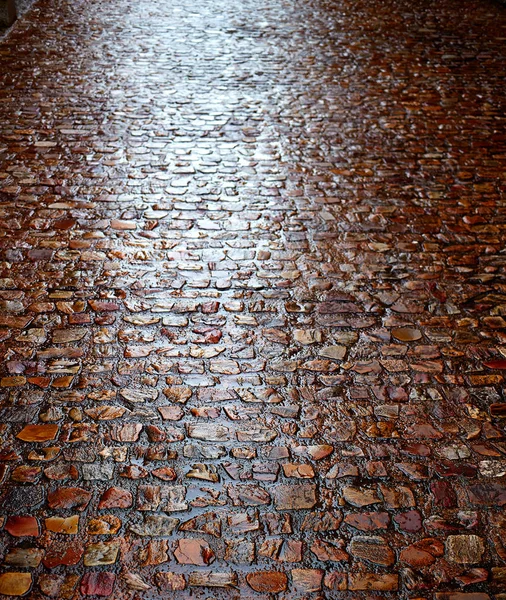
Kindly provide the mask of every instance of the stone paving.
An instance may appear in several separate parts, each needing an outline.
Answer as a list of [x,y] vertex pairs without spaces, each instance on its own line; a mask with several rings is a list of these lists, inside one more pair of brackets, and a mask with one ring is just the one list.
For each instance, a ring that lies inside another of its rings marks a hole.
[[142,599],[203,598],[506,600],[506,459],[504,373],[506,366],[506,9],[491,0],[333,0],[239,0],[41,0],[0,45],[0,346],[3,359],[0,376],[1,597]]

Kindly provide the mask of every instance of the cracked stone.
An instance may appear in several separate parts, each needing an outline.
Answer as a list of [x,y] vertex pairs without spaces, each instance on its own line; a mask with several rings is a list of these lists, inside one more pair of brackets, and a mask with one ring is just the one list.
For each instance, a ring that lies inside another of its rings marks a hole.
[[97,542],[99,543],[87,545],[84,555],[84,566],[97,566],[113,564],[116,562],[119,550],[119,542]]
[[394,564],[395,560],[395,555],[391,548],[382,537],[374,536],[368,537],[362,536],[357,536],[352,539],[350,546],[350,551],[353,556],[364,561],[386,567]]
[[191,587],[201,587],[224,588],[236,588],[238,584],[238,579],[237,574],[230,572],[194,572],[189,574],[188,579],[188,585]]
[[187,472],[186,477],[208,481],[215,483],[219,481],[219,476],[216,467],[213,465],[207,465],[198,463],[193,465],[191,469]]
[[316,592],[321,590],[324,571],[320,569],[292,569],[292,579],[295,589],[302,592]]
[[70,535],[76,534],[78,533],[79,519],[79,515],[74,515],[66,518],[64,517],[50,517],[45,519],[45,526],[47,530],[57,533],[62,533]]
[[200,566],[205,566],[210,564],[214,561],[215,557],[214,553],[208,543],[204,540],[193,538],[195,539],[179,539],[174,550],[174,555],[178,563],[183,564],[188,564]]
[[111,487],[102,494],[98,507],[99,509],[122,508],[128,508],[132,506],[133,502],[133,498],[130,491],[116,487]]
[[122,523],[120,519],[112,515],[104,515],[104,516],[97,518],[89,520],[87,525],[86,530],[89,535],[112,535],[116,534],[120,530]]

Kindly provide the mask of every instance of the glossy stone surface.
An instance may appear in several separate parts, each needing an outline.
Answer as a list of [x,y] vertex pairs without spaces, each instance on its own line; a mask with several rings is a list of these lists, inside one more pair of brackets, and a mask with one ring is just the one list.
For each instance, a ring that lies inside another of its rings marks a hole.
[[8,572],[0,575],[0,594],[8,596],[23,596],[30,590],[32,583],[32,577],[30,573],[20,572]]
[[185,599],[376,600],[505,600],[506,562],[506,283],[504,275],[506,238],[506,11],[496,0],[388,0],[228,1],[39,0],[0,43],[0,594],[31,598],[139,600]]

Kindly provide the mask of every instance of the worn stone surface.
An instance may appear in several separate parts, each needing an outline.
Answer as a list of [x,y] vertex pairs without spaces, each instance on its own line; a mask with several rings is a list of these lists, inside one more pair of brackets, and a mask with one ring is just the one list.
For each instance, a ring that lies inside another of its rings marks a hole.
[[85,596],[93,596],[108,597],[112,595],[114,588],[116,577],[114,573],[101,571],[95,571],[91,572],[87,572],[83,577],[81,581],[80,588],[81,593]]
[[253,573],[249,573],[247,576],[247,582],[250,587],[257,592],[262,593],[278,593],[287,589],[288,583],[288,578],[285,573],[277,571],[258,571]]
[[11,572],[0,574],[0,594],[3,594],[7,596],[23,596],[30,590],[32,583],[32,576],[30,573],[20,572]]
[[483,554],[485,550],[484,540],[480,537],[475,535],[449,535],[445,542],[447,559],[451,562],[467,564],[475,564],[480,563]]
[[164,598],[365,598],[503,600],[506,553],[506,396],[505,194],[506,190],[506,13],[496,0],[417,0],[309,0],[305,3],[230,1],[39,0],[0,43],[0,592],[34,598],[160,600]]
[[174,551],[174,555],[178,563],[202,566],[208,565],[214,561],[215,557],[211,548],[205,540],[199,539],[179,539]]
[[31,536],[38,537],[40,534],[40,530],[38,522],[35,517],[27,516],[9,516],[4,525],[5,530],[15,537],[20,537]]

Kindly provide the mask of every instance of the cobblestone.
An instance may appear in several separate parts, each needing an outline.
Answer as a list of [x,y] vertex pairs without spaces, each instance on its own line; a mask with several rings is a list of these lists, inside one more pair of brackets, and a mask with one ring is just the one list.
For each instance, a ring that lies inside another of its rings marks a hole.
[[506,457],[504,375],[506,367],[505,191],[506,187],[506,11],[493,0],[430,2],[419,0],[309,0],[304,4],[280,0],[254,1],[39,0],[0,43],[0,326],[0,596],[5,597],[130,600],[255,598],[308,599],[504,600],[506,548]]

